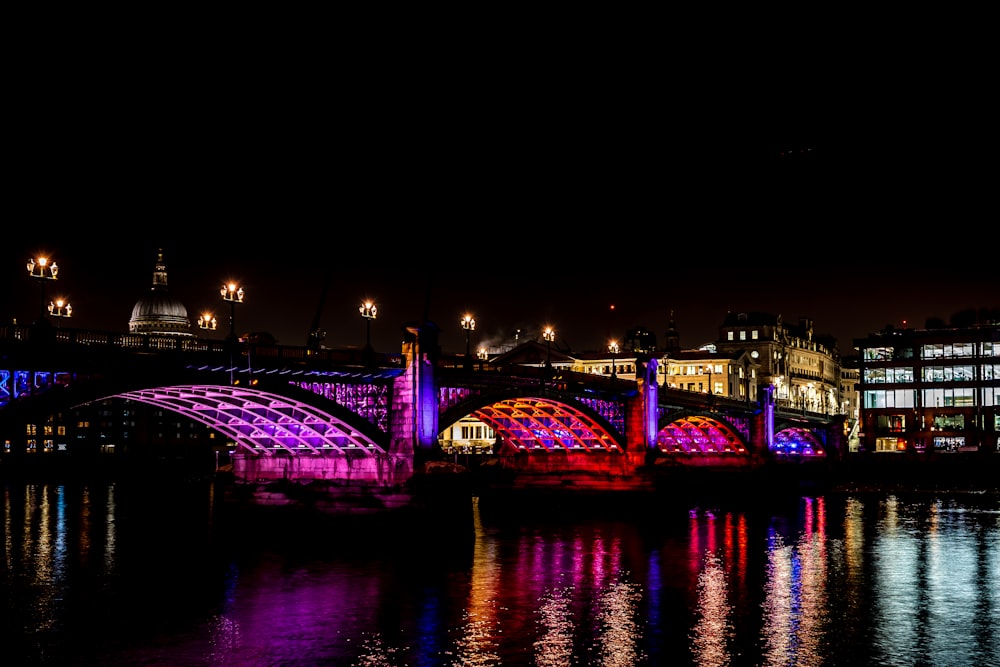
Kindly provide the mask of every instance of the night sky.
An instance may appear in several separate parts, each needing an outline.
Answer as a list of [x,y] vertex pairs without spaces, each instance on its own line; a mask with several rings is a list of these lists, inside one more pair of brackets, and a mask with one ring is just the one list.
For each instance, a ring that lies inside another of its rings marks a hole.
[[746,61],[709,79],[684,71],[616,68],[616,62],[481,62],[471,78],[468,63],[430,69],[403,59],[378,70],[335,69],[319,80],[320,68],[288,70],[283,60],[181,62],[162,57],[137,65],[118,61],[98,73],[70,59],[45,76],[14,81],[6,143],[5,218],[0,249],[0,317],[27,323],[38,314],[38,283],[27,278],[27,257],[48,253],[63,269],[46,296],[64,295],[73,303],[75,327],[126,331],[133,305],[150,290],[157,249],[164,248],[171,295],[185,303],[191,319],[210,308],[228,328],[228,307],[217,294],[223,280],[236,279],[248,293],[235,318],[238,331],[268,331],[284,344],[304,344],[328,281],[320,322],[330,347],[364,345],[365,327],[357,305],[372,297],[380,309],[371,334],[377,350],[399,350],[402,325],[428,317],[440,327],[445,352],[465,351],[460,316],[469,311],[479,321],[472,344],[501,341],[519,327],[530,337],[547,324],[556,328],[557,346],[577,352],[599,349],[635,325],[652,329],[661,344],[672,311],[686,348],[714,340],[727,312],[760,311],[813,320],[817,332],[835,336],[846,354],[856,339],[890,324],[913,326],[969,308],[1000,307],[992,160],[997,148],[984,96],[944,73],[924,72],[923,89],[949,90],[946,108],[918,104],[904,79],[856,81],[827,67],[808,79],[789,75],[765,85]]

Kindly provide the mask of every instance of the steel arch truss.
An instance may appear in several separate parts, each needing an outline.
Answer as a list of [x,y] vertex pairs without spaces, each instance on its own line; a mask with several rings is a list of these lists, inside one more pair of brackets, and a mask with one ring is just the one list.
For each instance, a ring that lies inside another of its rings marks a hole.
[[723,422],[712,418],[699,415],[690,415],[669,423],[658,432],[656,440],[657,446],[663,452],[673,454],[726,454],[747,455],[747,449],[740,435]]
[[606,427],[585,412],[566,404],[535,398],[517,398],[498,401],[477,409],[471,414],[493,428],[506,444],[519,450],[572,451],[612,451],[621,452],[622,448]]
[[313,381],[292,381],[292,385],[312,392],[345,407],[376,426],[383,432],[388,432],[389,425],[390,397],[389,386],[385,384],[363,383],[337,383]]
[[820,457],[826,456],[826,449],[824,445],[812,430],[800,427],[789,427],[775,433],[774,442],[771,449],[774,454],[787,456]]
[[338,418],[307,404],[275,394],[238,386],[182,385],[122,392],[115,396],[169,409],[215,429],[233,440],[238,447],[259,455],[271,456],[282,450],[293,455],[338,452],[356,456],[363,452],[371,455],[384,454],[385,450],[372,439]]

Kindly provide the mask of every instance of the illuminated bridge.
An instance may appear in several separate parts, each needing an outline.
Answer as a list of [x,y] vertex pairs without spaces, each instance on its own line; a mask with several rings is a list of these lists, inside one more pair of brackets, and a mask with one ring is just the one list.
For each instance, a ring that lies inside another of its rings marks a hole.
[[131,400],[172,411],[211,428],[233,444],[233,471],[240,481],[317,480],[387,487],[398,486],[446,459],[445,434],[456,422],[486,425],[491,435],[488,463],[513,478],[616,485],[643,484],[658,470],[752,468],[788,460],[824,460],[840,456],[842,422],[828,415],[777,411],[767,390],[758,404],[657,386],[656,359],[640,360],[635,381],[521,365],[464,367],[459,358],[441,355],[433,326],[408,327],[400,353],[366,356],[362,350],[332,350],[223,341],[58,329],[41,339],[28,327],[0,327],[0,426],[7,450],[44,447],[45,434],[28,437],[23,425],[43,423],[51,414],[104,399]]

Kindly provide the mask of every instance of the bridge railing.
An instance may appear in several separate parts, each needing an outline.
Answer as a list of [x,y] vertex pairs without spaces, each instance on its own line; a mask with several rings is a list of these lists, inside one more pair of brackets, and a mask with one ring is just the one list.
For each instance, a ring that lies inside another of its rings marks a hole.
[[447,360],[437,365],[436,372],[443,386],[447,386],[450,381],[460,383],[464,386],[472,386],[504,388],[519,386],[526,388],[550,389],[565,392],[591,393],[600,392],[626,394],[636,391],[636,381],[621,379],[560,369],[549,369],[539,366],[513,364],[501,367],[497,367],[487,363],[476,363],[470,368],[464,368],[459,364],[454,364]]
[[[234,349],[228,340],[197,338],[192,336],[144,334],[63,328],[40,329],[32,325],[0,324],[0,341],[13,344],[33,343],[57,344],[61,349],[84,348],[101,348],[140,352],[229,353]],[[311,362],[350,365],[359,365],[365,362],[361,348],[334,349],[330,348],[315,349],[303,346],[290,346],[241,340],[236,348],[242,356],[250,355],[252,359],[297,362]],[[382,367],[402,367],[406,361],[402,353],[381,353],[376,355],[375,365]]]

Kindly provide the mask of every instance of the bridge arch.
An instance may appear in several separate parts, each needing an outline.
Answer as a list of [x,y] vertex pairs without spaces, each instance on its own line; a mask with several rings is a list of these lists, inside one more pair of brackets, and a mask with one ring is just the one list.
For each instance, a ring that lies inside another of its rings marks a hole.
[[772,453],[784,457],[823,457],[827,455],[826,440],[812,429],[799,426],[787,426],[775,431]]
[[512,394],[475,395],[441,412],[439,423],[448,426],[470,415],[491,427],[506,447],[521,451],[582,451],[623,452],[628,448],[625,438],[612,424],[586,405],[570,400],[528,392],[519,392]]
[[656,436],[656,446],[661,452],[673,454],[725,454],[748,455],[747,444],[739,432],[722,419],[699,414],[686,413],[673,415],[662,422]]
[[336,453],[373,456],[386,453],[387,437],[371,424],[345,408],[334,403],[320,408],[308,402],[269,392],[246,387],[223,385],[175,385],[127,390],[102,397],[128,399],[168,409],[205,425],[232,439],[238,448],[257,456],[272,456],[279,453],[296,456]]

